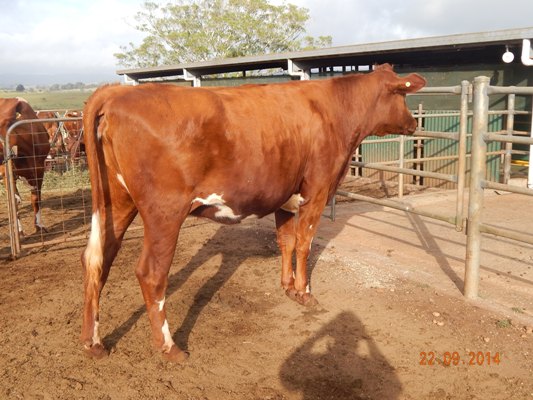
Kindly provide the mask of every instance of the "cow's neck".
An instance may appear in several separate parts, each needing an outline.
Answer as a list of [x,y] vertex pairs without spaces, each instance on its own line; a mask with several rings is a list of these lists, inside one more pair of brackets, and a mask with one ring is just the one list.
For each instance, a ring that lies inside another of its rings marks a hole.
[[373,75],[354,75],[336,79],[332,81],[332,89],[338,102],[337,111],[337,115],[339,131],[338,132],[348,154],[351,155],[366,137],[373,135],[376,128],[375,123],[376,119],[372,117],[378,110],[379,102],[378,102],[381,84]]

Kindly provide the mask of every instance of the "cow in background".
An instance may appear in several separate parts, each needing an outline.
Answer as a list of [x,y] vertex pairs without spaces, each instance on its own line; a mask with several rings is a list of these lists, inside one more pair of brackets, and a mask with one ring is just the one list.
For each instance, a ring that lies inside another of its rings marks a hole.
[[[80,157],[85,151],[85,144],[83,138],[83,125],[81,120],[77,121],[65,121],[63,125],[67,133],[67,136],[65,140],[66,144],[66,149],[70,156],[73,163],[80,158]],[[63,117],[70,118],[78,118],[82,116],[82,111],[67,111]]]
[[45,230],[41,220],[40,204],[41,200],[41,190],[45,169],[44,164],[50,150],[49,135],[43,123],[39,121],[35,112],[25,99],[19,98],[0,99],[0,134],[2,138],[2,143],[0,143],[1,173],[5,176],[5,150],[3,146],[9,127],[19,120],[36,120],[36,122],[20,125],[11,133],[9,146],[14,153],[6,156],[13,158],[13,170],[16,177],[24,178],[31,188],[31,202],[34,213],[34,226],[36,231]]
[[[50,147],[49,157],[53,158],[66,152],[63,136],[60,127],[60,123],[57,121],[42,121],[43,125],[48,133],[49,137]],[[37,111],[36,114],[39,119],[46,119],[59,118],[58,114],[53,111]]]
[[[100,359],[107,354],[99,335],[99,305],[100,295],[126,230],[138,212],[143,219],[144,229],[143,249],[136,270],[151,326],[154,345],[162,352],[163,358],[175,362],[184,361],[188,355],[174,344],[166,315],[165,298],[169,271],[181,226],[188,215],[208,218],[223,223],[236,223],[249,216],[261,217],[275,212],[278,242],[282,257],[281,284],[290,298],[306,306],[316,302],[309,289],[307,273],[307,257],[324,207],[346,175],[352,155],[363,139],[369,135],[408,134],[415,132],[417,124],[405,103],[406,94],[416,92],[425,85],[425,80],[417,74],[401,77],[397,76],[390,65],[382,65],[369,74],[359,74],[325,80],[302,81],[267,85],[248,85],[230,88],[186,88],[162,84],[146,84],[134,87],[113,85],[98,89],[87,102],[84,111],[84,129],[92,191],[92,225],[88,244],[81,257],[84,270],[84,304],[81,340],[87,355]],[[296,268],[293,272],[292,255],[296,251]]]

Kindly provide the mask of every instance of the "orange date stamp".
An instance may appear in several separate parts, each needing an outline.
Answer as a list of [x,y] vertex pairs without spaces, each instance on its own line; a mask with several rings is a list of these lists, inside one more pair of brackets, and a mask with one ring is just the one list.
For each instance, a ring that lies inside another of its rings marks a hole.
[[471,351],[463,355],[456,351],[450,352],[445,352],[441,354],[431,351],[428,352],[422,351],[420,355],[419,365],[432,366],[436,365],[451,366],[465,365],[470,366],[488,366],[499,365],[501,361],[501,357],[499,352],[485,352],[479,351],[477,352]]

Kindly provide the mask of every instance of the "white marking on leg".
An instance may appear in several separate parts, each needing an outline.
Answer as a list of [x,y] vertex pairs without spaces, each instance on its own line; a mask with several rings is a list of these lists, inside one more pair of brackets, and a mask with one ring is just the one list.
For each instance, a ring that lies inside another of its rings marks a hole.
[[310,286],[311,285],[307,284],[306,289],[306,293],[310,293]]
[[103,253],[101,236],[100,223],[99,211],[98,210],[93,213],[92,217],[91,226],[91,231],[87,247],[85,251],[85,258],[86,266],[91,272],[95,272],[99,273],[101,269],[103,261]]
[[166,298],[164,297],[161,301],[157,301],[157,303],[159,306],[159,312],[162,312],[164,307]]
[[294,214],[298,213],[299,209],[299,208],[305,201],[305,199],[299,193],[297,194],[293,194],[286,203],[283,204],[280,208],[286,211],[290,212]]
[[101,344],[101,340],[99,334],[99,322],[95,320],[94,327],[92,341],[92,343],[93,345],[97,344]]
[[168,352],[174,344],[174,343],[169,330],[169,326],[167,321],[166,318],[162,327],[162,333],[164,338],[163,351]]
[[43,223],[42,225],[41,214],[41,210],[40,210],[36,213],[35,218],[35,225],[40,228],[44,228]]
[[120,184],[125,188],[128,193],[129,193],[129,190],[126,184],[122,175],[121,174],[117,174],[117,178]]

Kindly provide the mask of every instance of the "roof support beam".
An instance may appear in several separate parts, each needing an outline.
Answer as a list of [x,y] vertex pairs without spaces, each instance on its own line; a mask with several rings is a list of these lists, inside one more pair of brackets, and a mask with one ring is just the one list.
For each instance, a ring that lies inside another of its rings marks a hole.
[[125,74],[124,75],[124,84],[129,85],[135,86],[138,85],[138,81],[136,79],[132,78],[129,75]]
[[201,87],[201,76],[193,73],[190,71],[184,68],[183,71],[183,80],[192,82],[192,86],[195,87]]
[[310,80],[310,69],[306,69],[303,65],[299,64],[298,64],[291,59],[287,59],[288,64],[288,68],[287,69],[290,76],[295,76],[300,78],[300,80]]
[[531,57],[531,47],[530,40],[528,39],[523,39],[521,58],[522,63],[527,66],[533,66],[533,60]]

